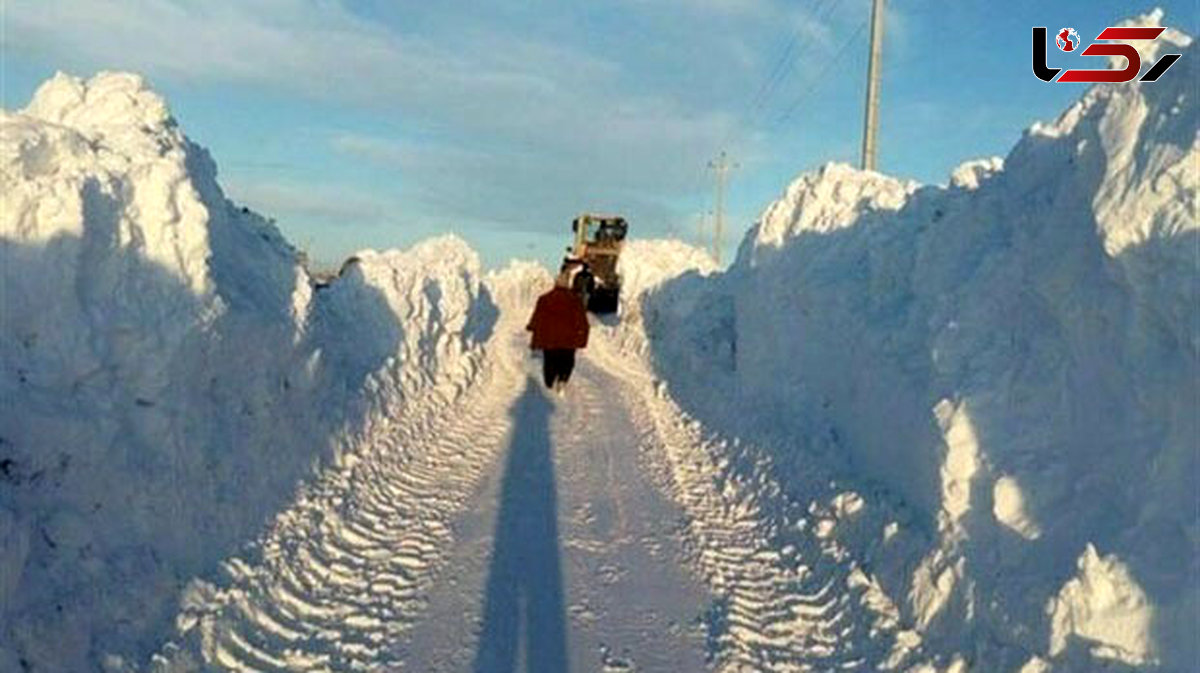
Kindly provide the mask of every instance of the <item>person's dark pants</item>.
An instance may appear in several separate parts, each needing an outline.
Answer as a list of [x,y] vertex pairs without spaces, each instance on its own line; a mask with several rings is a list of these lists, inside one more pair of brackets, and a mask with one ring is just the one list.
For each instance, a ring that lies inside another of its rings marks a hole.
[[557,381],[561,381],[565,384],[569,379],[575,364],[575,349],[548,349],[543,352],[543,374],[545,385],[551,389]]

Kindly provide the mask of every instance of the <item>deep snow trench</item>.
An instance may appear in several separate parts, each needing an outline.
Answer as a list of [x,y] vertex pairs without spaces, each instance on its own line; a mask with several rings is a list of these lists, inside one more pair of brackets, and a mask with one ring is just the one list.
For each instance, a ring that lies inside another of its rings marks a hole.
[[[532,262],[486,273],[468,243],[448,235],[399,251],[360,251],[334,276],[314,274],[270,220],[224,198],[212,157],[184,135],[164,102],[138,75],[54,76],[22,111],[0,111],[0,618],[0,671],[95,672],[493,670],[979,673],[1194,672],[1200,619],[1200,265],[1200,112],[1193,41],[1173,30],[1141,50],[1177,49],[1185,55],[1163,82],[1090,87],[1054,121],[1031,125],[1007,156],[964,162],[943,185],[921,185],[835,163],[799,175],[752,226],[728,270],[682,241],[631,239],[623,250],[620,320],[598,320],[568,396],[543,395],[522,326],[550,274]],[[1157,12],[1131,21],[1160,26]]]
[[684,415],[641,362],[619,344],[619,332],[598,322],[566,396],[544,392],[515,311],[501,319],[478,383],[451,400],[436,399],[415,421],[379,426],[375,441],[346,467],[332,468],[303,492],[245,556],[227,560],[217,584],[197,579],[185,593],[177,636],[163,647],[150,668],[163,673],[217,668],[242,671],[664,671],[859,670],[903,662],[914,643],[894,637],[890,603],[858,569],[857,561],[821,527],[796,526],[795,515],[817,510],[772,509],[761,494],[779,492],[765,476],[741,472],[763,462],[755,446],[738,446],[744,461],[728,461],[729,444]]
[[187,670],[204,664],[245,671],[324,670],[550,671],[703,670],[707,656],[703,616],[710,602],[702,583],[685,568],[680,536],[683,514],[655,487],[640,431],[635,425],[620,383],[583,356],[568,393],[562,397],[542,390],[537,368],[512,320],[501,322],[500,343],[477,387],[418,423],[380,429],[379,441],[349,467],[332,469],[299,497],[258,545],[258,558],[228,560],[222,587],[198,581],[185,597],[181,641],[166,645],[154,666],[162,670]]

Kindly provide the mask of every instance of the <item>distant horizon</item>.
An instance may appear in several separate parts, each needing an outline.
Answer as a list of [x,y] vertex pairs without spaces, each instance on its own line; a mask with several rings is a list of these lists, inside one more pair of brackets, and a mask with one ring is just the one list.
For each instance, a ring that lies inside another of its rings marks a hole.
[[[631,236],[700,242],[698,228],[713,208],[713,176],[706,163],[725,150],[739,166],[731,173],[722,263],[729,263],[747,229],[797,176],[834,161],[857,166],[870,2],[789,4],[782,0],[622,1],[612,8],[576,3],[502,3],[482,8],[450,5],[396,8],[375,0],[341,3],[208,3],[200,9],[133,0],[118,10],[98,1],[50,1],[3,8],[4,62],[0,101],[8,111],[23,108],[36,88],[58,70],[87,79],[103,69],[137,72],[165,98],[186,134],[213,154],[226,197],[276,221],[284,236],[322,267],[336,267],[357,250],[403,248],[434,235],[455,232],[477,250],[488,269],[518,258],[555,266],[569,240],[569,221],[581,211],[616,211],[631,220]],[[1030,27],[1072,25],[1086,42],[1105,26],[1148,11],[1112,1],[961,7],[925,1],[888,4],[884,46],[879,172],[928,184],[946,184],[953,169],[967,160],[1006,155],[1032,122],[1056,118],[1086,87],[1043,83],[1029,73]],[[1165,9],[1164,24],[1195,34],[1194,2],[1154,2]],[[1053,66],[1074,57],[1050,49]]]

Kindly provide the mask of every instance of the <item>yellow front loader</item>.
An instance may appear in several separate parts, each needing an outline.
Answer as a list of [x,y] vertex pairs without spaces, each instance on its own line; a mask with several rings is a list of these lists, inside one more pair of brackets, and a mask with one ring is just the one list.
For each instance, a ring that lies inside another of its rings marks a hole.
[[573,269],[575,273],[574,287],[583,297],[589,311],[596,313],[612,313],[617,311],[621,281],[617,271],[617,264],[628,230],[628,223],[622,216],[583,214],[573,220],[574,245],[568,249],[569,256],[564,260],[564,269]]

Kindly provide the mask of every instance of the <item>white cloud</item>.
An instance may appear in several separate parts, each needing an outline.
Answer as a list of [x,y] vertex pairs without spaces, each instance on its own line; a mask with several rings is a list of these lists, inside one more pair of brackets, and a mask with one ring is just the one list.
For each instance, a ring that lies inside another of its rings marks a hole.
[[[674,0],[663,5],[632,0],[622,10],[630,16],[612,27],[578,26],[576,12],[558,3],[532,9],[523,5],[454,9],[436,5],[402,9],[425,20],[368,20],[332,0],[247,0],[240,2],[153,0],[41,0],[7,5],[9,48],[77,68],[133,69],[175,83],[248,84],[274,94],[295,95],[357,109],[394,120],[405,140],[355,131],[330,138],[331,149],[400,173],[404,182],[393,198],[417,199],[411,210],[513,225],[531,220],[554,220],[584,205],[631,204],[649,217],[669,219],[678,196],[707,190],[703,167],[721,142],[741,133],[739,114],[774,57],[769,48],[797,20],[803,42],[818,52],[828,49],[828,28],[777,0]],[[375,204],[370,198],[328,199],[320,188],[258,184],[230,191],[271,213],[370,219],[396,204]],[[524,13],[517,20],[475,15],[486,11]],[[556,14],[538,26],[539,13]]]
[[410,158],[410,154],[403,143],[389,138],[376,137],[347,131],[335,133],[330,140],[330,146],[338,153],[367,160],[378,164],[399,166],[404,163]]
[[302,219],[341,223],[348,228],[397,219],[397,214],[403,212],[399,201],[386,195],[335,184],[316,185],[308,182],[265,179],[247,179],[235,177],[223,181],[229,197],[237,203],[246,205],[261,213],[276,217],[296,217]]
[[614,68],[582,53],[487,32],[437,39],[365,21],[334,2],[290,0],[250,0],[246,2],[175,3],[168,0],[42,0],[8,7],[8,39],[15,49],[45,54],[58,60],[107,68],[126,68],[161,77],[264,84],[314,98],[384,106],[402,105],[426,113],[476,107],[492,102],[510,103],[529,98],[544,99],[558,93],[563,83],[575,79],[593,79]]
[[[563,115],[592,114],[614,100],[647,123],[684,121],[700,107],[720,109],[728,100],[721,58],[741,63],[745,69],[768,65],[752,58],[761,35],[799,19],[805,42],[824,48],[828,31],[795,8],[787,9],[767,0],[678,0],[655,27],[659,34],[635,34],[608,41],[616,48],[590,49],[580,40],[586,29],[565,24],[546,36],[495,21],[469,20],[468,10],[453,15],[455,31],[442,27],[429,31],[366,20],[331,0],[246,0],[239,2],[181,2],[168,0],[40,0],[7,5],[7,40],[15,51],[41,54],[76,67],[132,69],[158,78],[259,84],[313,98],[390,109],[420,122],[462,125],[475,130],[519,130],[546,123],[562,124]],[[656,86],[652,94],[630,85],[657,65],[684,71],[671,73],[680,86]],[[708,15],[715,10],[740,16],[741,29],[717,31],[723,18]],[[694,98],[694,83],[711,85],[713,90]],[[671,105],[686,100],[688,109]]]
[[628,4],[638,6],[656,5],[669,8],[674,12],[699,12],[716,14],[721,16],[750,17],[760,17],[773,15],[777,9],[776,4],[770,0],[624,0]]

